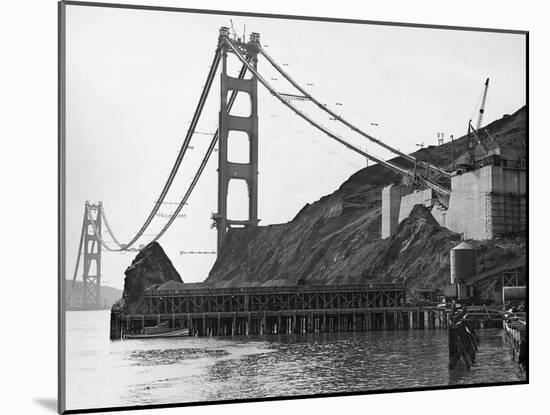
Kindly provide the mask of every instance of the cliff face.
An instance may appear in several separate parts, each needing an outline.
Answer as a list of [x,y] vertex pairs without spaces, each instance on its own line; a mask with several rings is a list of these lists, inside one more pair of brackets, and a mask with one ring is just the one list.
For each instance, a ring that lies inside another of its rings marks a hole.
[[[357,171],[338,190],[314,203],[306,205],[293,220],[287,223],[254,228],[233,229],[228,232],[221,251],[206,281],[212,285],[222,287],[256,285],[275,286],[303,283],[316,284],[336,284],[411,280],[415,286],[442,286],[448,282],[449,266],[449,249],[458,242],[458,235],[439,226],[428,210],[415,209],[409,218],[401,223],[394,235],[386,240],[380,240],[381,220],[381,193],[384,186],[401,181],[401,176],[377,165]],[[522,108],[514,114],[495,121],[486,127],[502,148],[512,152],[525,152],[526,110]],[[479,242],[479,247],[485,254],[479,256],[481,261],[497,262],[505,266],[509,258],[517,261],[525,258],[524,242],[511,243],[512,256],[505,256],[489,242]],[[420,160],[428,160],[443,167],[451,166],[452,144],[448,142],[441,146],[430,146],[413,154]],[[454,141],[455,158],[467,150],[467,136]],[[393,162],[408,167],[412,166],[400,158],[394,158]]]
[[125,272],[124,288],[122,302],[114,305],[114,307],[127,310],[140,299],[145,289],[156,284],[161,284],[167,281],[173,280],[179,282],[183,282],[180,276],[160,245],[156,242],[151,242],[139,252]]

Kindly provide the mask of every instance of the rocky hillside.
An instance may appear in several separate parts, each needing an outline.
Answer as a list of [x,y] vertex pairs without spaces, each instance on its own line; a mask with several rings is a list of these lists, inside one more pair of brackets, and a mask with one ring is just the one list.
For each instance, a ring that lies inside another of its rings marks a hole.
[[[401,223],[394,235],[386,240],[380,240],[381,218],[381,193],[384,186],[400,182],[401,177],[377,164],[359,171],[350,177],[338,190],[314,203],[307,205],[288,223],[244,229],[233,229],[229,231],[219,256],[206,281],[214,286],[279,285],[291,285],[301,283],[357,283],[369,281],[397,281],[410,280],[417,286],[442,286],[448,282],[449,268],[449,249],[458,242],[458,235],[440,227],[427,209],[415,209],[409,218]],[[523,108],[486,126],[502,148],[516,153],[523,152],[526,127],[526,110]],[[524,239],[505,241],[506,249],[501,249],[493,241],[476,243],[480,249],[479,259],[481,268],[491,263],[505,264],[509,261],[525,261]],[[452,164],[452,147],[450,142],[440,146],[430,146],[415,153],[416,157],[446,167]],[[454,141],[455,159],[467,150],[467,138],[463,137]],[[406,161],[396,157],[393,162],[409,167]]]

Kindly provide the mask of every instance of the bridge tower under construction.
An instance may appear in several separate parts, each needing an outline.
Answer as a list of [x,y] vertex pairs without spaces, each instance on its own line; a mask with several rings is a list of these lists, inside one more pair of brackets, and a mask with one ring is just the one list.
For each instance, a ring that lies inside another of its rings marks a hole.
[[[82,231],[83,247],[83,272],[82,309],[96,308],[101,305],[101,247],[99,238],[101,237],[102,217],[101,212],[103,203],[93,204],[86,202],[86,207]],[[91,215],[95,214],[95,218]]]
[[[218,175],[218,212],[213,216],[217,229],[217,251],[219,255],[226,234],[229,228],[236,227],[257,226],[259,221],[258,216],[258,109],[257,80],[254,75],[249,79],[240,76],[236,78],[228,75],[228,68],[227,61],[228,53],[234,53],[222,39],[229,36],[229,28],[221,27],[219,43],[221,51],[222,66],[221,73],[221,101],[219,117],[219,152]],[[228,217],[228,189],[230,180],[245,180],[248,190],[248,218],[241,220],[232,219]],[[244,163],[237,163],[228,160],[228,147],[233,144],[230,139],[230,134],[233,130],[248,134],[249,160]],[[232,115],[228,103],[228,95],[233,93],[248,94],[250,101],[250,113],[248,117]],[[242,41],[235,42],[243,54],[253,67],[257,69],[257,60],[259,37],[259,33],[251,33],[248,42]]]

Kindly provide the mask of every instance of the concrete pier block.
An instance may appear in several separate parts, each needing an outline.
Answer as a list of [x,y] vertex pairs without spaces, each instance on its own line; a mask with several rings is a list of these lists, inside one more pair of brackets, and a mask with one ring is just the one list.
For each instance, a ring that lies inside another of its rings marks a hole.
[[382,217],[381,238],[383,239],[388,238],[399,223],[399,214],[403,189],[403,186],[399,185],[390,185],[382,189]]

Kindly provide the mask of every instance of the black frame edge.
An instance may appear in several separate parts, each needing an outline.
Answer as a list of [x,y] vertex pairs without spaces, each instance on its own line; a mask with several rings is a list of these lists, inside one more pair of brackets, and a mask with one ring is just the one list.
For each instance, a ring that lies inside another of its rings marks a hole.
[[[529,99],[529,30],[512,30],[492,28],[472,27],[367,20],[278,14],[169,7],[66,0],[59,0],[58,5],[58,219],[58,368],[58,414],[71,414],[171,408],[261,402],[283,401],[335,397],[364,396],[382,394],[478,388],[483,387],[529,385],[529,352],[527,356],[526,381],[467,384],[468,385],[445,385],[439,386],[352,392],[346,392],[228,400],[206,401],[106,407],[67,410],[65,399],[65,349],[66,345],[65,330],[65,278],[66,274],[65,259],[65,154],[65,53],[66,5],[95,7],[204,14],[231,15],[237,16],[327,22],[375,25],[447,30],[454,30],[525,35],[526,49],[526,110],[527,160],[529,161],[530,134],[529,125],[530,118]],[[527,314],[527,321],[530,322],[529,259],[529,167],[527,173],[527,265],[527,275],[526,288],[528,301]],[[531,337],[528,323],[527,330],[527,338]]]
[[179,12],[209,14],[228,15],[248,17],[271,18],[314,21],[347,23],[358,24],[366,24],[386,26],[394,26],[433,29],[456,30],[516,34],[527,34],[528,30],[518,30],[493,28],[471,27],[414,23],[364,20],[360,19],[338,18],[319,16],[309,16],[247,12],[207,9],[183,8],[177,7],[157,6],[139,5],[123,3],[89,2],[74,0],[62,1],[67,5],[94,7],[112,8],[153,11]]

